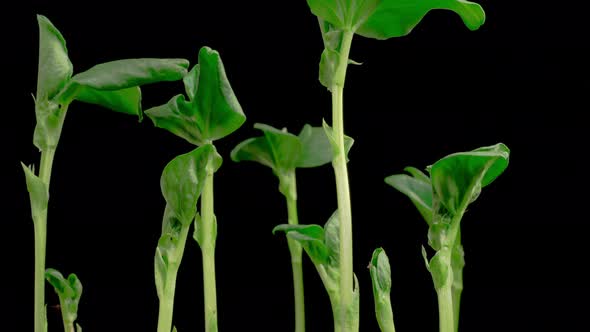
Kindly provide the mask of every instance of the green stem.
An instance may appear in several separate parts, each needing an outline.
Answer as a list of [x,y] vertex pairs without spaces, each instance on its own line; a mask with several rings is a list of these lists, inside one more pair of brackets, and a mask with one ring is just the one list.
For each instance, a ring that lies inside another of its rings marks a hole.
[[[302,265],[302,247],[298,242],[292,239],[288,238],[288,244],[290,252],[293,276],[294,294],[295,318],[295,332],[305,332],[305,315],[304,292]],[[295,171],[293,170],[286,176],[288,177],[285,181],[288,187],[287,193],[285,196],[287,202],[288,214],[288,223],[292,225],[298,225],[297,195]]]
[[175,255],[174,263],[168,266],[163,293],[162,299],[160,299],[158,322],[158,332],[169,332],[172,330],[173,318],[174,302],[177,274],[183,255],[190,226],[190,225],[185,226],[183,225],[180,232],[177,248]]
[[332,161],[336,180],[338,209],[340,225],[339,235],[340,239],[340,298],[340,303],[338,317],[340,326],[346,331],[352,331],[354,328],[350,322],[356,318],[347,317],[353,305],[353,261],[352,238],[352,228],[351,207],[346,155],[344,140],[343,105],[343,90],[348,62],[349,54],[353,36],[353,32],[344,30],[341,45],[339,53],[340,54],[333,85],[330,89],[332,93],[332,115],[334,135],[337,150],[333,162]]
[[205,312],[205,332],[217,332],[217,315],[216,292],[215,261],[215,250],[216,222],[214,214],[213,193],[213,178],[214,172],[211,159],[206,167],[207,173],[201,197],[201,206],[202,220],[201,224],[203,237],[201,245],[203,268],[204,298]]
[[[35,259],[34,280],[34,332],[41,332],[45,331],[46,322],[45,299],[45,272],[46,250],[47,220],[47,210],[44,210],[34,222]],[[55,149],[49,149],[41,152],[41,159],[39,171],[39,179],[46,184],[48,191],[50,182],[53,161],[55,154]]]
[[447,283],[441,288],[437,290],[438,301],[439,311],[439,320],[440,332],[455,332],[454,317],[454,311],[452,294],[451,287],[451,283]]

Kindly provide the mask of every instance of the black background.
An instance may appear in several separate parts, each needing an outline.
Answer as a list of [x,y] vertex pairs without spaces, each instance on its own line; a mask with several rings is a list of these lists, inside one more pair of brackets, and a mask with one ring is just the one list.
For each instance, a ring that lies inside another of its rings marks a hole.
[[[513,151],[507,172],[485,190],[463,219],[463,241],[466,253],[461,331],[583,331],[590,302],[587,268],[588,205],[586,161],[589,55],[588,29],[584,24],[583,10],[572,3],[525,1],[482,1],[488,20],[477,32],[469,32],[452,12],[432,11],[409,36],[380,42],[355,36],[350,57],[364,65],[349,67],[345,93],[345,129],[356,141],[350,156],[349,168],[353,207],[354,265],[361,287],[361,331],[377,331],[367,265],[374,247],[383,246],[391,259],[393,284],[392,297],[397,331],[434,331],[438,328],[436,295],[420,254],[420,245],[425,244],[427,227],[407,198],[384,184],[383,178],[411,165],[423,168],[447,154],[504,141]],[[226,161],[216,175],[215,207],[218,220],[217,267],[219,325],[221,331],[292,331],[292,296],[289,258],[284,236],[270,234],[274,225],[286,222],[286,208],[270,170],[253,163],[234,164],[228,153],[241,140],[259,134],[251,125],[261,122],[298,132],[305,122],[320,126],[322,118],[330,120],[330,94],[316,79],[322,44],[316,20],[303,1],[233,1],[99,2],[31,1],[16,24],[7,29],[5,81],[11,86],[2,95],[9,106],[3,110],[3,209],[2,235],[4,264],[2,268],[5,321],[17,331],[32,330],[33,276],[33,229],[20,161],[38,164],[39,155],[32,143],[34,106],[30,95],[36,88],[38,34],[35,13],[45,14],[65,36],[75,73],[107,60],[138,57],[182,57],[196,63],[198,49],[206,44],[220,52],[231,84],[249,120],[239,131],[215,143]],[[163,166],[175,156],[192,150],[191,145],[146,121],[138,124],[134,118],[78,102],[70,107],[54,164],[48,226],[47,265],[65,273],[76,272],[84,286],[78,318],[85,331],[153,331],[156,327],[158,304],[153,277],[153,257],[165,204],[158,188]],[[203,330],[201,261],[199,248],[189,239],[178,280],[174,321],[180,331]],[[329,165],[298,172],[300,223],[324,223],[336,207],[333,173]],[[314,268],[307,260],[304,265],[308,332],[331,330],[330,304]],[[144,87],[144,109],[163,103],[183,88],[179,82]],[[61,331],[56,297],[48,285],[47,294],[51,331]]]

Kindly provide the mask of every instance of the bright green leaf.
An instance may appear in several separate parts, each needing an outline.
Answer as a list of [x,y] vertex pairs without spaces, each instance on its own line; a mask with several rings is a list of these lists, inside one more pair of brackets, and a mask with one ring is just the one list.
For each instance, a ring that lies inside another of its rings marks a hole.
[[489,184],[505,170],[508,165],[509,155],[509,150],[504,144],[500,143],[493,146],[484,147],[468,152],[455,153],[445,157],[433,164],[430,170],[434,193],[439,196],[441,202],[447,210],[453,214],[462,213],[467,206],[479,193],[482,188]]
[[265,136],[257,137],[247,139],[237,145],[231,152],[231,159],[236,162],[243,161],[254,161],[274,169],[275,168],[273,155],[271,149]]
[[429,225],[432,223],[432,188],[429,182],[427,183],[405,174],[399,174],[397,175],[393,175],[385,178],[385,182],[408,197],[416,207],[422,216]]
[[49,199],[48,187],[39,177],[35,175],[33,171],[22,163],[21,164],[25,175],[27,188],[29,193],[31,208],[32,217],[35,222],[45,216],[48,206],[48,197]]
[[318,225],[295,225],[284,224],[276,226],[273,230],[273,233],[280,231],[285,232],[289,238],[293,239],[300,243],[315,265],[323,265],[329,262],[329,252],[324,242],[324,229]]
[[409,166],[404,168],[404,171],[408,172],[413,177],[416,179],[429,184],[429,186],[431,182],[429,176],[420,170],[414,167]]
[[39,54],[38,75],[36,101],[50,100],[64,87],[72,75],[73,71],[73,67],[68,57],[66,43],[62,35],[59,31],[45,16],[37,15],[37,19],[39,28]]
[[201,145],[213,140],[223,138],[238,129],[245,121],[245,116],[228,81],[222,61],[218,53],[207,47],[202,47],[199,53],[199,64],[194,67],[184,79],[185,89],[189,98],[188,102],[183,95],[174,96],[167,104],[155,107],[144,112],[153,120],[155,126],[165,129],[195,145]]
[[278,171],[289,170],[295,169],[302,153],[302,145],[298,137],[289,133],[285,130],[279,130],[271,126],[259,123],[255,123],[254,127],[262,131],[270,149],[273,160],[274,169]]
[[163,172],[160,183],[162,192],[165,199],[176,216],[184,225],[191,223],[196,213],[196,205],[201,192],[206,174],[205,168],[209,159],[217,153],[212,145],[206,144],[188,153],[178,156],[168,163]]
[[75,274],[70,274],[66,280],[61,273],[54,269],[47,269],[45,275],[46,280],[53,286],[59,298],[64,322],[69,325],[73,324],[77,317],[78,306],[83,290],[81,283]]
[[100,105],[101,106],[117,112],[133,115],[137,115],[141,121],[143,117],[143,113],[141,109],[141,91],[139,87],[132,87],[124,89],[110,91],[93,89],[93,88],[81,86],[77,92],[76,96],[76,100],[92,104]]
[[332,24],[339,29],[345,29],[354,30],[356,26],[362,24],[373,12],[381,1],[382,0],[306,0],[313,14],[322,19]]
[[461,17],[465,25],[471,30],[476,30],[485,22],[485,13],[479,4],[463,0],[383,0],[377,8],[367,20],[356,31],[357,34],[370,38],[379,39],[385,39],[407,35],[422,19],[430,10],[437,9],[445,9],[453,11]]

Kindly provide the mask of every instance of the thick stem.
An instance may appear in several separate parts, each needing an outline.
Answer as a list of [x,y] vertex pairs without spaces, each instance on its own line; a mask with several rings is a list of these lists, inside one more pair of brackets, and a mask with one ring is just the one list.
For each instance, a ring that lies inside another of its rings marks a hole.
[[217,332],[217,315],[216,292],[215,261],[215,252],[216,222],[214,214],[213,189],[213,178],[214,172],[212,162],[210,160],[206,168],[207,173],[201,197],[201,215],[202,220],[201,224],[203,237],[201,245],[203,268],[204,298],[205,312],[205,332]]
[[[299,243],[292,239],[288,238],[288,244],[290,252],[293,276],[294,296],[295,318],[295,332],[305,332],[305,315],[304,292],[302,265],[302,248]],[[288,211],[288,223],[292,225],[298,225],[297,199],[297,195],[295,171],[291,171],[287,176],[288,189],[285,195]]]
[[[47,220],[47,210],[44,210],[34,222],[35,259],[34,280],[34,332],[44,332],[46,321],[45,300],[45,272],[46,250]],[[41,153],[41,159],[39,171],[39,179],[46,184],[48,191],[51,176],[52,166],[55,154],[55,149],[47,149]]]
[[455,332],[454,317],[453,301],[451,287],[451,283],[448,283],[439,289],[437,289],[439,312],[439,320],[440,332]]
[[352,238],[352,228],[351,207],[346,155],[344,143],[343,102],[343,90],[350,49],[353,35],[352,31],[344,31],[343,34],[341,47],[339,52],[340,56],[334,79],[334,83],[331,88],[332,96],[332,115],[334,135],[337,150],[333,162],[333,166],[336,180],[338,209],[340,225],[339,235],[340,239],[340,303],[338,317],[340,326],[346,331],[352,331],[354,328],[352,322],[355,318],[351,317],[347,317],[353,305],[353,261]]
[[175,255],[174,264],[170,264],[168,267],[166,276],[162,299],[160,299],[158,322],[158,332],[169,332],[172,330],[173,320],[174,302],[177,274],[183,255],[190,226],[191,225],[183,225],[179,237],[177,248]]

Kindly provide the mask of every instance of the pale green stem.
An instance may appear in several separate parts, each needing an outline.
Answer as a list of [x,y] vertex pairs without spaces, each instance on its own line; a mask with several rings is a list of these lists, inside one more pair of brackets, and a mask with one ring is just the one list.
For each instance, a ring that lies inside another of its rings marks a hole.
[[203,273],[204,296],[205,314],[205,332],[217,332],[217,314],[216,291],[215,262],[215,232],[216,222],[214,212],[214,203],[213,178],[214,172],[212,163],[210,160],[205,170],[207,173],[201,197],[201,216],[202,220],[201,224],[203,237],[200,244],[202,253]]
[[[304,292],[302,265],[302,246],[296,241],[287,237],[291,257],[294,291],[295,321],[295,332],[305,332],[305,315]],[[297,197],[296,180],[295,172],[293,169],[287,176],[289,177],[285,181],[288,185],[287,191],[285,195],[288,211],[288,223],[292,225],[298,225]]]
[[190,226],[190,225],[183,225],[180,232],[178,241],[177,250],[175,254],[174,264],[169,264],[166,275],[166,279],[159,306],[158,327],[157,332],[169,332],[172,330],[173,320],[174,302],[177,274],[183,255]]
[[437,290],[438,301],[439,311],[439,320],[440,332],[455,332],[453,302],[451,287],[451,283],[447,283],[441,288]]
[[349,311],[353,305],[353,260],[351,207],[346,155],[344,140],[343,105],[343,90],[348,62],[349,54],[353,36],[353,32],[349,31],[343,31],[342,42],[339,53],[338,67],[335,74],[334,83],[330,89],[332,93],[332,114],[334,137],[337,149],[333,163],[335,175],[337,191],[338,210],[340,225],[339,235],[340,241],[340,268],[340,303],[338,316],[339,324],[334,324],[342,327],[343,331],[351,331],[354,329],[353,324],[348,323],[356,318],[347,317]]

